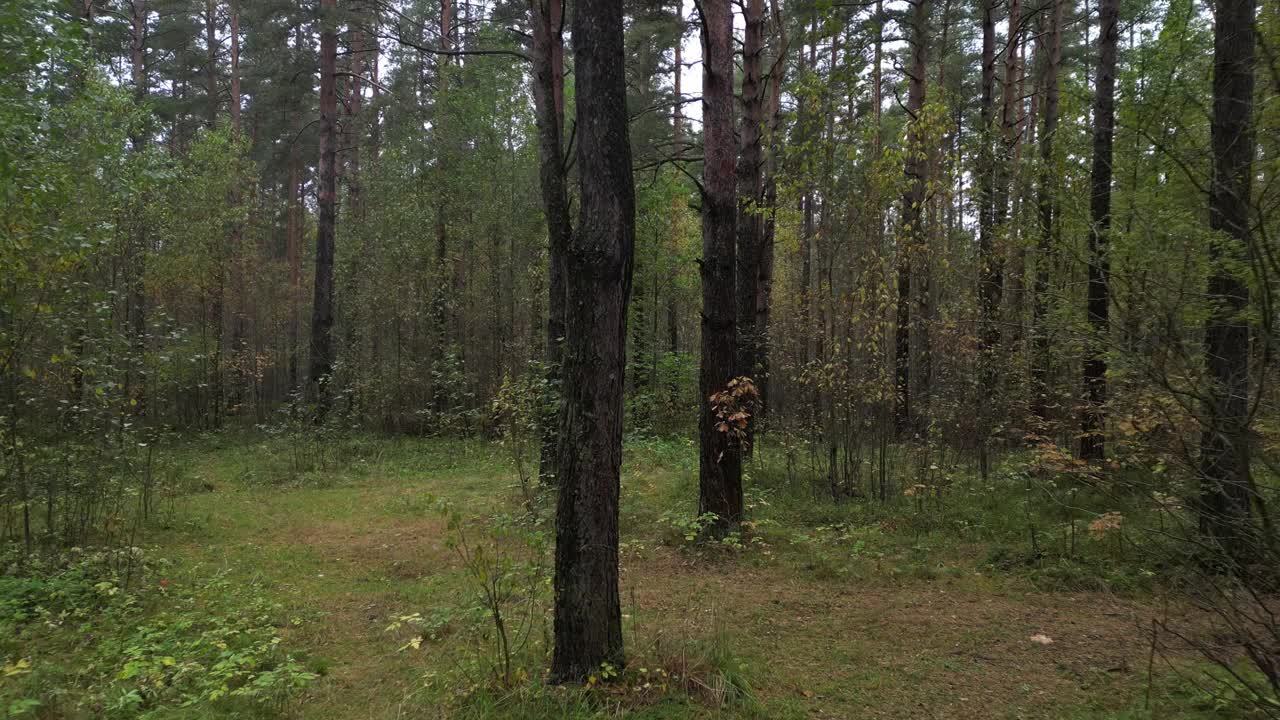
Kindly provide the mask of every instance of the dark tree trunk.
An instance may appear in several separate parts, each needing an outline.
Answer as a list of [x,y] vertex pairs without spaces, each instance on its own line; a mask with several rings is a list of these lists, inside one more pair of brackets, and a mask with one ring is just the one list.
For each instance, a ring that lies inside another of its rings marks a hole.
[[[243,225],[238,219],[233,221],[231,232],[229,273],[236,304],[231,324],[232,334],[231,348],[237,365],[240,371],[234,397],[236,406],[243,401],[242,392],[254,382],[245,341],[248,334],[248,322],[246,282],[246,259],[243,244]],[[239,0],[231,0],[229,6],[231,43],[230,110],[233,137],[238,143],[241,139],[241,85],[239,73],[240,48],[239,31]],[[238,184],[232,191],[232,201],[237,207],[243,202]]]
[[635,210],[627,115],[622,0],[578,0],[574,14],[576,118],[581,205],[577,230],[565,253],[567,295],[564,355],[565,393],[561,414],[558,469],[560,486],[557,504],[554,631],[555,641],[551,672],[552,682],[578,681],[599,670],[603,662],[622,667],[623,645],[618,568],[618,511],[623,418],[622,387],[625,372],[627,307],[631,289]]
[[[800,354],[802,367],[807,367],[812,359],[812,249],[815,231],[814,195],[809,172],[803,172],[803,192],[800,199],[800,210],[802,217],[800,244],[800,256],[801,274],[797,299],[800,330]],[[806,92],[798,98],[796,134],[800,143],[805,142],[811,133],[812,116]],[[797,48],[798,64],[798,74],[802,77],[815,65],[812,51],[807,59],[804,44],[800,42]],[[808,167],[807,153],[801,156],[801,163]]]
[[320,97],[319,161],[318,166],[319,181],[317,235],[314,287],[314,303],[311,327],[309,382],[321,416],[327,411],[331,401],[330,382],[333,366],[332,330],[334,322],[334,246],[337,206],[336,188],[337,176],[336,149],[337,138],[336,65],[337,45],[336,0],[321,0]]
[[[1003,259],[995,243],[1006,213],[1000,206],[1007,204],[1007,189],[1001,192],[1002,177],[997,160],[993,133],[996,85],[995,0],[983,0],[981,22],[982,30],[981,77],[979,175],[978,183],[979,221],[978,261],[979,265],[979,355],[981,392],[985,398],[995,394],[1000,375],[996,355],[1000,340],[999,312],[1003,290]],[[992,420],[984,402],[979,431],[979,460],[981,476],[985,478],[989,472],[987,448]]]
[[[684,144],[682,77],[683,64],[682,49],[685,33],[682,0],[676,0],[675,9],[679,29],[673,51],[673,87],[672,138],[674,150],[679,157],[686,156]],[[674,281],[668,283],[668,295],[666,308],[668,341],[668,352],[674,354],[679,352],[679,317],[676,285]],[[671,242],[673,254],[678,250],[680,238],[680,225],[673,223]],[[682,210],[685,200],[677,199],[678,206],[673,209],[673,217]]]
[[699,406],[700,455],[699,478],[699,514],[714,513],[716,529],[721,532],[742,521],[743,497],[740,444],[728,433],[719,431],[715,411],[708,398],[727,389],[735,374],[735,356],[737,349],[737,324],[735,298],[735,235],[736,231],[735,152],[733,113],[732,9],[729,0],[705,0],[699,5],[702,17],[704,154],[702,206],[702,319]]
[[1057,189],[1054,156],[1054,144],[1059,116],[1059,87],[1058,80],[1061,56],[1063,5],[1066,0],[1053,0],[1043,82],[1043,127],[1039,142],[1041,168],[1037,201],[1039,214],[1040,234],[1037,250],[1032,327],[1032,412],[1042,423],[1048,419],[1048,368],[1049,364],[1048,297],[1050,272],[1056,238]]
[[900,244],[898,250],[898,290],[895,341],[895,370],[897,397],[896,418],[899,434],[905,436],[911,433],[915,424],[912,407],[911,378],[912,282],[914,255],[924,255],[922,224],[927,152],[923,145],[919,124],[926,93],[928,0],[911,0],[911,17],[910,38],[912,61],[908,76],[908,96],[906,108],[910,123],[907,157],[904,166],[908,186],[902,197]]
[[[289,305],[290,309],[288,361],[289,386],[292,393],[299,389],[299,368],[300,318],[302,294],[301,283],[301,237],[302,233],[301,162],[296,142],[290,143],[286,231],[286,252],[290,278]],[[301,107],[295,107],[292,112],[292,132],[295,139],[301,130]]]
[[1208,289],[1211,312],[1205,331],[1205,355],[1210,384],[1205,404],[1200,466],[1200,530],[1209,545],[1237,561],[1246,561],[1252,529],[1249,424],[1250,373],[1249,368],[1249,328],[1246,313],[1250,300],[1248,284],[1231,267],[1250,258],[1251,173],[1254,150],[1252,121],[1255,53],[1255,0],[1217,0],[1215,13],[1212,138],[1213,168],[1210,195],[1210,227],[1218,236],[1210,246],[1212,266]]
[[[744,6],[745,30],[742,61],[743,73],[741,96],[743,112],[739,133],[741,145],[736,171],[738,204],[736,288],[737,296],[737,374],[751,378],[759,384],[759,354],[762,344],[756,328],[756,319],[760,303],[760,276],[764,259],[764,194],[762,129],[765,117],[765,87],[761,78],[764,43],[764,0],[746,0]],[[750,456],[755,419],[749,427],[744,454]]]
[[[136,221],[132,230],[131,269],[128,292],[128,331],[134,356],[131,360],[137,369],[136,378],[130,377],[131,373],[126,373],[126,393],[133,401],[133,413],[139,416],[145,415],[147,406],[145,350],[147,346],[147,299],[145,291],[145,280],[148,246],[147,227],[140,221]],[[130,54],[134,101],[140,105],[148,101],[149,85],[146,67],[146,49],[148,4],[147,0],[131,0],[131,13]],[[144,127],[135,131],[131,137],[134,152],[142,153],[149,141],[149,131]]]
[[240,23],[239,0],[230,0],[231,66],[230,86],[231,98],[230,113],[233,131],[238,136],[241,130],[241,89],[240,66]]
[[1109,324],[1109,276],[1108,241],[1111,219],[1111,191],[1113,143],[1115,115],[1114,106],[1116,55],[1117,51],[1119,0],[1100,0],[1100,30],[1093,119],[1093,152],[1091,178],[1090,228],[1088,242],[1088,277],[1087,312],[1091,335],[1087,344],[1084,365],[1084,383],[1086,406],[1082,416],[1080,458],[1088,460],[1100,460],[1105,456],[1104,428],[1107,393],[1105,348]]
[[[441,379],[446,374],[442,371],[454,342],[461,343],[460,335],[451,335],[453,322],[450,302],[461,302],[461,273],[456,271],[451,283],[449,278],[448,233],[449,198],[446,188],[448,158],[446,151],[446,98],[448,94],[450,55],[443,54],[436,56],[437,84],[434,103],[433,131],[436,142],[436,214],[434,228],[437,272],[433,311],[434,316],[436,377]],[[440,48],[448,53],[452,48],[454,0],[442,0],[439,28]],[[449,388],[438,381],[432,388],[434,408],[439,415],[447,410]],[[450,299],[450,284],[454,295]]]
[[771,0],[771,12],[777,44],[774,62],[765,83],[768,89],[767,123],[769,132],[765,158],[762,207],[765,211],[761,252],[756,285],[755,320],[755,376],[759,399],[757,410],[757,421],[763,421],[769,409],[770,390],[770,328],[775,260],[778,154],[781,113],[782,86],[785,81],[786,62],[789,42],[785,24],[778,1]]
[[218,44],[216,34],[217,0],[206,0],[205,28],[206,32],[206,100],[207,126],[212,129],[216,126],[217,110],[219,102],[219,96],[217,82],[217,54]]
[[355,222],[360,222],[363,218],[362,188],[361,181],[361,148],[363,141],[362,123],[363,99],[363,75],[365,71],[365,36],[363,31],[356,26],[350,30],[350,46],[348,95],[346,125],[344,129],[346,162],[346,174],[345,179],[348,196],[348,216]]
[[566,173],[563,160],[562,140],[563,124],[563,4],[561,0],[531,0],[533,27],[533,89],[539,149],[539,173],[543,208],[548,230],[548,255],[549,303],[546,330],[546,376],[553,401],[543,408],[539,476],[543,482],[554,482],[556,475],[556,420],[561,399],[561,378],[562,346],[565,333],[565,283],[564,256],[572,235]]

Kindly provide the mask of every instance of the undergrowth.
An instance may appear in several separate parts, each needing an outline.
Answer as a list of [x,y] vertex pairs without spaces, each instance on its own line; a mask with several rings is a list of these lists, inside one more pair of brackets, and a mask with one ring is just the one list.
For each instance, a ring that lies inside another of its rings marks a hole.
[[72,549],[62,554],[9,560],[0,584],[0,653],[4,656],[0,687],[0,704],[10,717],[62,717],[157,718],[195,715],[211,706],[243,716],[271,717],[292,697],[315,678],[284,640],[284,627],[303,621],[283,618],[281,607],[265,599],[260,587],[236,584],[200,568],[180,568],[139,547],[114,550]]

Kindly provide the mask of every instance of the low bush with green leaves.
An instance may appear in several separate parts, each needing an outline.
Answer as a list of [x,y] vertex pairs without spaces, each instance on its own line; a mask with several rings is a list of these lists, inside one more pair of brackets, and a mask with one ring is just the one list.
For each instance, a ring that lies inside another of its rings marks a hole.
[[3,654],[3,671],[0,675],[0,704],[10,717],[77,717],[144,718],[163,717],[200,707],[225,707],[237,715],[271,716],[314,677],[300,658],[289,651],[280,627],[286,624],[282,607],[266,600],[257,586],[233,584],[221,574],[205,575],[199,567],[182,571],[136,547],[118,550],[72,550],[62,555],[10,564],[6,576],[0,580],[0,650]]

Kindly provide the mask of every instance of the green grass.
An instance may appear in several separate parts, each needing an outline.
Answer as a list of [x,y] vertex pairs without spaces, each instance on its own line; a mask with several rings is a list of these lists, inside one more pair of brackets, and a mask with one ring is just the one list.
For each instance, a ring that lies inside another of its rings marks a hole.
[[[170,447],[169,459],[180,471],[182,490],[136,541],[166,563],[167,591],[127,617],[132,624],[174,612],[165,599],[182,596],[201,618],[236,616],[236,608],[265,602],[270,629],[313,681],[272,703],[202,702],[186,708],[159,705],[160,717],[396,718],[809,718],[813,717],[1208,718],[1184,687],[1156,678],[1152,709],[1144,709],[1146,646],[1139,625],[1154,613],[1142,557],[1123,557],[1107,539],[1078,538],[1074,554],[1063,552],[1059,511],[1020,491],[1017,477],[997,478],[998,488],[961,478],[940,498],[830,501],[810,481],[788,482],[779,453],[764,452],[750,469],[751,529],[735,548],[686,542],[668,519],[693,514],[696,501],[696,450],[687,442],[632,439],[625,454],[622,505],[623,610],[630,665],[591,689],[551,688],[542,683],[549,633],[549,502],[537,500],[541,522],[529,521],[502,447],[477,441],[335,437],[319,442],[287,436],[214,435]],[[28,657],[37,670],[0,680],[1,708],[22,697],[43,698],[45,717],[95,717],[95,701],[119,671],[119,659],[100,652],[99,667],[83,668],[84,640],[61,630],[28,627],[5,647],[7,664]],[[502,610],[520,638],[509,679],[503,679],[492,624],[480,604],[477,576],[513,579]],[[468,559],[455,548],[459,526],[486,554]],[[1030,525],[1041,526],[1040,555],[1030,553]],[[1028,640],[1037,632],[1055,639],[1046,647]],[[124,621],[101,632],[128,637]],[[439,511],[442,500],[456,513],[456,522]]]

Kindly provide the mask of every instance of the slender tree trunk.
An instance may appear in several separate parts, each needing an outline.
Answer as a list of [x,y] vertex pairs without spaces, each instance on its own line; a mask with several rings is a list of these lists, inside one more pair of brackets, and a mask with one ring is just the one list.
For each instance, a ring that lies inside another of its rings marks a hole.
[[[289,268],[290,284],[289,304],[290,308],[288,364],[289,384],[291,392],[299,390],[299,358],[301,298],[301,260],[302,212],[300,155],[295,141],[290,145],[287,208],[286,255]],[[292,112],[292,136],[296,138],[301,130],[301,107],[295,107]]]
[[231,64],[231,74],[230,83],[231,101],[230,112],[233,131],[238,136],[241,130],[241,89],[240,66],[240,0],[230,0]]
[[[243,400],[242,392],[254,382],[247,355],[245,339],[248,334],[248,326],[245,248],[243,246],[243,225],[238,219],[233,221],[231,229],[230,268],[231,285],[236,304],[232,318],[232,339],[231,348],[240,371],[234,397],[238,406]],[[238,144],[241,140],[241,100],[239,18],[239,0],[230,0],[229,8],[231,41],[230,113],[233,139]],[[238,207],[243,203],[238,183],[232,190],[232,203]]]
[[1048,419],[1048,370],[1049,360],[1048,302],[1049,280],[1056,236],[1057,191],[1054,146],[1059,115],[1059,90],[1058,79],[1061,57],[1063,6],[1069,0],[1053,0],[1043,82],[1043,128],[1039,139],[1040,161],[1041,165],[1037,203],[1039,214],[1040,234],[1037,250],[1032,329],[1032,412],[1042,423]]
[[[801,155],[803,181],[804,185],[800,203],[802,218],[801,246],[800,251],[801,273],[798,296],[798,312],[801,328],[800,334],[802,367],[807,367],[812,359],[812,251],[815,229],[814,195],[811,179],[809,151]],[[802,94],[798,102],[797,120],[799,141],[803,143],[810,137],[813,120],[806,93]],[[812,49],[807,60],[803,41],[797,47],[799,74],[803,76],[816,65]]]
[[1247,283],[1232,266],[1251,259],[1250,242],[1252,163],[1255,150],[1252,123],[1255,63],[1255,0],[1217,0],[1215,13],[1212,136],[1213,168],[1210,192],[1210,228],[1217,236],[1209,247],[1212,266],[1208,288],[1211,311],[1205,330],[1205,357],[1210,383],[1205,403],[1200,465],[1199,529],[1209,544],[1236,562],[1247,562],[1253,528],[1251,507],[1249,327],[1247,313],[1251,295]]
[[347,125],[345,129],[347,162],[346,182],[349,204],[349,216],[356,222],[363,220],[362,186],[361,181],[361,147],[363,140],[362,124],[363,102],[363,75],[365,71],[365,36],[363,30],[354,26],[350,31],[349,92],[347,107]]
[[[1003,136],[994,134],[996,85],[995,16],[996,0],[983,0],[982,13],[981,98],[980,119],[979,184],[979,357],[982,395],[984,399],[996,396],[1001,375],[997,359],[1000,337],[999,313],[1003,294],[1003,257],[998,244],[1007,213],[1008,191],[1005,173],[1001,170],[1005,158]],[[989,471],[988,445],[992,422],[990,409],[984,403],[979,431],[979,460],[981,476],[986,478]],[[1012,89],[1008,75],[1004,86],[1005,114],[1010,111]],[[1017,21],[1013,14],[1019,10],[1017,0],[1013,0],[1009,22],[1011,39]],[[1013,52],[1012,40],[1006,46],[1007,57]],[[997,141],[1001,150],[996,152]]]
[[336,61],[337,50],[336,0],[321,0],[320,97],[319,181],[317,235],[313,307],[311,329],[309,380],[314,398],[318,404],[318,418],[327,412],[331,401],[330,381],[333,368],[332,330],[334,322],[334,263],[337,202],[336,190],[337,178],[336,146],[337,142]]
[[631,288],[635,233],[635,209],[627,114],[622,0],[577,0],[574,16],[576,118],[581,206],[577,230],[566,251],[567,301],[564,370],[566,379],[559,445],[559,495],[557,500],[554,635],[551,679],[555,682],[583,680],[607,662],[620,668],[624,662],[619,590],[618,525],[627,309]]
[[217,79],[217,51],[219,47],[216,34],[217,8],[217,0],[206,0],[205,26],[206,34],[206,100],[207,126],[212,129],[216,126],[217,112],[219,97]]
[[[133,355],[132,360],[137,369],[136,379],[130,377],[131,373],[126,372],[126,394],[132,398],[134,415],[145,416],[147,407],[145,351],[147,347],[147,299],[145,291],[145,276],[149,244],[146,225],[135,220],[130,255],[132,273],[129,280],[127,316]],[[149,84],[146,66],[147,17],[149,12],[147,0],[131,0],[131,27],[130,42],[131,72],[134,100],[139,105],[146,103],[149,95]],[[143,153],[149,142],[148,130],[144,128],[134,132],[130,139],[135,153]]]
[[549,309],[546,330],[546,375],[553,402],[543,409],[539,476],[543,482],[552,483],[556,476],[556,450],[557,436],[555,421],[562,399],[561,379],[562,345],[565,334],[565,283],[564,256],[572,236],[566,173],[563,160],[562,140],[563,124],[563,0],[530,0],[533,23],[533,52],[534,64],[533,89],[539,152],[539,173],[543,208],[548,230]]
[[[758,351],[760,344],[756,331],[756,321],[760,274],[763,261],[763,174],[764,166],[762,136],[765,107],[764,87],[761,76],[764,45],[764,0],[746,0],[744,7],[745,30],[742,61],[743,75],[741,94],[743,113],[739,130],[740,150],[736,171],[738,212],[737,231],[736,301],[737,305],[737,374],[758,380]],[[748,429],[748,437],[742,451],[745,456],[750,457],[755,422],[753,418]]]
[[712,512],[716,517],[716,530],[722,532],[739,523],[744,515],[740,449],[736,439],[716,428],[718,421],[708,398],[727,389],[735,374],[735,356],[737,349],[737,324],[735,298],[735,249],[736,215],[733,111],[732,8],[729,0],[703,0],[700,5],[702,24],[704,159],[702,210],[702,314],[699,428],[700,432],[699,515]]
[[[683,66],[682,49],[686,29],[683,13],[683,0],[675,0],[675,11],[679,29],[673,51],[673,87],[672,136],[674,150],[678,157],[686,156],[684,145],[682,75]],[[668,352],[674,354],[679,352],[679,319],[677,289],[674,278],[668,284],[667,313]],[[678,253],[681,227],[680,223],[672,222],[671,250],[674,255]],[[682,213],[685,202],[682,198],[676,198],[672,217],[676,218]]]
[[1101,0],[1099,5],[1100,27],[1098,61],[1095,84],[1093,147],[1091,179],[1090,228],[1088,242],[1088,286],[1087,311],[1091,334],[1086,350],[1084,377],[1086,404],[1081,423],[1080,458],[1088,460],[1101,460],[1105,454],[1104,440],[1105,406],[1107,391],[1105,350],[1109,325],[1109,276],[1108,241],[1111,219],[1111,191],[1113,143],[1115,116],[1114,106],[1119,0]]
[[895,371],[897,390],[896,418],[899,434],[905,436],[912,432],[915,418],[912,411],[911,380],[912,279],[914,255],[923,254],[922,212],[927,155],[920,129],[920,114],[924,107],[926,89],[928,0],[910,0],[911,16],[910,39],[912,61],[908,76],[908,98],[906,107],[910,124],[905,172],[907,188],[902,197],[900,242],[898,261],[898,290],[895,347]]
[[[446,100],[448,94],[450,55],[438,55],[437,60],[437,85],[434,106],[433,130],[436,140],[436,202],[435,235],[437,274],[433,312],[436,325],[435,359],[438,368],[442,367],[451,351],[452,342],[461,342],[461,336],[452,336],[450,302],[461,302],[460,272],[453,279],[453,298],[449,297],[448,225],[449,199],[446,190],[447,169]],[[453,0],[442,0],[440,20],[440,49],[447,51],[453,50]],[[439,382],[432,388],[436,413],[443,413],[447,408],[449,389]],[[436,377],[443,377],[443,372],[436,371]]]
[[770,373],[770,328],[775,261],[778,155],[781,120],[782,87],[785,79],[789,40],[778,0],[770,0],[771,12],[776,42],[775,60],[765,81],[768,91],[767,122],[768,130],[764,172],[762,208],[763,234],[756,284],[755,315],[755,376],[759,399],[757,410],[757,421],[763,421],[769,410],[771,378]]

